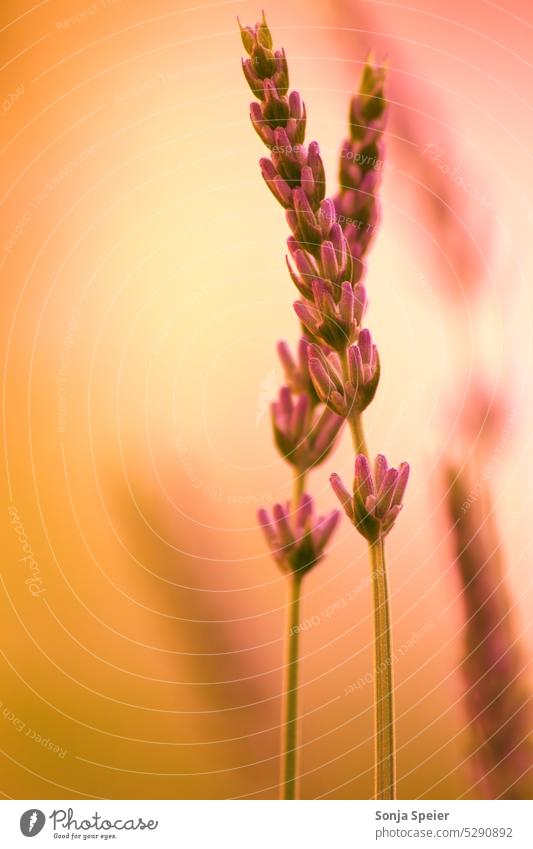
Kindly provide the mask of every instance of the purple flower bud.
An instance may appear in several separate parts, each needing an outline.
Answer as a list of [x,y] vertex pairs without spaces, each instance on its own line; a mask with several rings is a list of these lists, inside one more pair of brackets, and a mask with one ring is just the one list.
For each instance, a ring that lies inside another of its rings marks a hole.
[[331,392],[336,391],[335,384],[328,374],[328,370],[320,359],[311,356],[309,360],[309,370],[317,392],[322,402],[326,403]]
[[307,393],[298,394],[294,396],[286,385],[279,390],[278,400],[271,403],[271,415],[274,440],[279,451],[289,463],[302,473],[320,464],[328,455],[334,446],[337,437],[343,424],[343,419],[333,413],[328,409],[318,409]]
[[322,243],[320,250],[320,258],[323,274],[324,277],[331,281],[337,281],[339,269],[337,261],[336,252],[331,241],[326,241]]
[[296,267],[296,272],[293,268],[288,258],[286,260],[291,278],[298,289],[305,298],[312,299],[312,281],[319,276],[318,266],[310,255],[301,249],[298,241],[292,235],[287,239],[287,244],[292,258]]
[[276,171],[276,170],[270,159],[265,158],[261,158],[259,163],[264,180],[274,196],[283,207],[290,208],[292,204],[292,191],[289,186]]
[[352,405],[359,413],[364,411],[374,398],[380,378],[380,363],[377,348],[372,342],[371,334],[366,328],[360,331],[357,344],[350,346],[347,352],[349,379],[351,390]]
[[305,107],[298,92],[296,91],[292,91],[289,96],[289,102],[290,116],[297,121],[301,120],[305,115]]
[[312,536],[315,550],[323,550],[329,541],[338,523],[341,514],[337,511],[334,511],[326,517],[321,517],[317,522],[312,532]]
[[259,103],[253,102],[250,106],[250,116],[252,124],[257,133],[265,145],[269,147],[274,144],[274,131],[272,128],[264,118]]
[[293,305],[296,314],[306,329],[313,335],[317,329],[319,320],[315,309],[308,301],[296,301]]
[[289,519],[290,512],[288,503],[287,505],[275,504],[273,508],[273,516],[275,524],[275,531],[282,547],[291,546],[294,542],[294,536]]
[[256,97],[260,100],[264,100],[264,91],[263,78],[256,73],[250,59],[242,60],[242,69],[245,77],[255,97]]
[[355,459],[353,498],[347,491],[338,475],[334,474],[329,478],[332,488],[348,516],[363,536],[373,543],[383,537],[391,530],[402,507],[402,501],[409,475],[409,467],[407,463],[401,463],[398,469],[389,468],[386,459],[383,455],[378,455],[372,469],[365,455],[359,454]]
[[354,308],[354,317],[359,327],[362,323],[363,318],[366,311],[367,303],[366,289],[361,284],[354,286],[354,295],[355,299]]
[[293,357],[288,346],[285,342],[280,341],[277,346],[277,351],[284,371],[286,382],[292,393],[299,394],[306,394],[309,398],[311,405],[316,405],[319,400],[316,394],[309,371],[308,362],[308,350],[310,346],[310,342],[303,337],[299,339],[298,347],[297,362]]
[[272,79],[264,79],[263,87],[264,99],[264,103],[262,109],[263,118],[274,128],[280,128],[284,126],[289,117],[289,107],[287,101],[278,90]]
[[305,574],[324,557],[326,546],[331,538],[339,519],[339,513],[336,509],[325,516],[315,516],[311,495],[303,494],[297,507],[291,514],[290,503],[274,505],[271,518],[265,509],[258,510],[258,520],[263,529],[266,540],[275,560],[284,571]]
[[289,95],[289,110],[290,116],[286,126],[288,136],[292,139],[293,143],[302,144],[305,138],[306,122],[306,110],[305,105],[301,100],[298,92],[294,91]]
[[321,235],[319,226],[312,208],[307,197],[304,190],[300,187],[293,190],[293,196],[294,212],[290,211],[287,212],[287,221],[295,237],[307,251],[314,255],[318,254],[320,250]]
[[329,479],[332,488],[350,521],[354,522],[353,504],[351,495],[344,485],[340,477],[337,473],[332,473]]
[[332,286],[325,280],[319,278],[313,280],[311,285],[312,295],[312,300],[299,301],[294,304],[295,311],[308,332],[334,350],[343,351],[358,337],[359,327],[355,315],[355,297],[350,283],[346,281],[342,284],[340,302],[336,303],[332,293]]

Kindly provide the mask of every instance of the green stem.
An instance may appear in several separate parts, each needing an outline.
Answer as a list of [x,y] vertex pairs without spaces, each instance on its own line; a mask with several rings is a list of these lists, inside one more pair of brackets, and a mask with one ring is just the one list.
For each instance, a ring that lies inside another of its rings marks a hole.
[[[363,454],[368,457],[369,455],[368,448],[366,442],[362,420],[362,415],[354,407],[349,413],[347,417],[348,424],[350,428],[355,454]],[[350,377],[349,375],[347,349],[339,353],[342,369],[343,377],[345,382],[349,382]]]
[[[301,573],[294,572],[289,575],[290,591],[288,606],[288,627],[286,647],[285,685],[284,692],[283,725],[284,729],[283,760],[280,794],[282,799],[295,799],[297,792],[297,774],[298,710],[299,635],[301,586],[303,577]],[[293,487],[293,510],[297,509],[305,489],[306,473],[294,468]]]
[[290,593],[288,611],[288,630],[285,693],[284,724],[284,754],[281,798],[287,800],[296,799],[297,791],[298,721],[298,677],[300,606],[302,575],[294,572],[290,577]]
[[[395,756],[392,663],[390,610],[383,539],[381,537],[369,544],[373,590],[374,612],[375,721],[375,799],[395,799]],[[369,457],[361,415],[358,411],[354,410],[347,416],[352,436],[354,451]],[[349,381],[347,350],[340,354],[344,380]]]
[[352,438],[355,452],[358,454],[363,454],[368,457],[369,454],[363,427],[361,414],[356,411],[349,415],[348,419],[348,423],[352,434]]
[[380,537],[369,545],[371,559],[374,606],[374,654],[375,676],[375,754],[376,760],[375,783],[375,798],[381,800],[395,800],[395,767],[394,722],[392,668],[391,631],[387,579],[383,538]]
[[306,477],[305,472],[300,472],[296,469],[294,470],[293,487],[293,509],[296,509],[304,492],[305,482]]

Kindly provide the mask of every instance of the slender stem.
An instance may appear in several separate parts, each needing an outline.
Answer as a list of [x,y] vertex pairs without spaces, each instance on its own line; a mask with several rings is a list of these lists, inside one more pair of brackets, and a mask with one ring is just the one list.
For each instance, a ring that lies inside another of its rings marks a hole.
[[[395,756],[393,690],[390,612],[384,546],[382,537],[369,545],[374,605],[374,649],[375,711],[375,799],[395,799]],[[364,454],[369,457],[361,415],[357,410],[352,410],[347,417],[351,432],[355,452]],[[349,375],[347,351],[343,351],[340,355],[344,380],[349,381]]]
[[305,472],[300,472],[296,469],[294,470],[293,487],[293,509],[296,509],[304,492],[305,484],[306,477]]
[[[363,454],[368,457],[369,455],[365,437],[361,414],[354,408],[348,413],[347,420],[350,428],[355,454]],[[348,383],[350,378],[348,365],[347,348],[339,354],[342,368],[343,378]]]
[[[284,733],[282,776],[281,780],[280,795],[282,799],[295,799],[297,791],[297,753],[298,731],[298,686],[300,603],[303,574],[295,572],[289,576],[288,627],[286,646],[286,657],[283,720]],[[295,469],[293,480],[293,510],[297,509],[305,488],[306,474]]]
[[297,793],[298,723],[298,679],[300,606],[302,575],[295,572],[290,577],[290,592],[288,610],[288,626],[284,718],[284,754],[282,783],[280,795],[282,799],[289,800],[296,799]]
[[371,559],[374,606],[374,653],[375,675],[375,756],[376,760],[375,783],[375,799],[390,800],[395,799],[395,766],[394,719],[390,613],[384,547],[384,540],[380,537],[369,545]]
[[356,411],[355,411],[348,416],[348,423],[352,434],[352,438],[355,452],[358,454],[363,454],[368,457],[369,455],[368,448],[366,442],[362,421],[362,415]]

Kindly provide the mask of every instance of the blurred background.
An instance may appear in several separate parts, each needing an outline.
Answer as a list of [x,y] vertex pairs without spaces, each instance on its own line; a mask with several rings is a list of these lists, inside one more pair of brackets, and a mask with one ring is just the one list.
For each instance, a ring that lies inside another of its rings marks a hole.
[[[2,49],[2,211],[0,243],[3,459],[0,672],[0,792],[7,798],[271,798],[277,796],[285,583],[267,553],[254,516],[258,507],[288,497],[291,473],[274,451],[268,406],[283,378],[274,350],[279,337],[294,343],[299,329],[291,305],[295,293],[284,264],[287,223],[260,177],[257,161],[264,151],[248,120],[250,94],[240,68],[241,45],[236,20],[254,24],[261,8],[250,2],[191,3],[135,0],[4,0],[0,12]],[[382,380],[366,419],[370,448],[413,467],[406,508],[389,542],[397,707],[399,795],[404,798],[468,798],[501,793],[484,785],[480,772],[498,769],[498,753],[479,765],[480,714],[468,694],[492,704],[481,682],[505,680],[513,704],[498,727],[529,704],[533,647],[531,564],[533,485],[531,361],[533,237],[531,7],[525,0],[456,2],[284,2],[270,0],[265,9],[276,46],[286,47],[292,81],[308,105],[308,139],[320,141],[331,195],[336,191],[338,152],[346,131],[349,100],[369,51],[388,66],[390,107],[382,191],[382,223],[368,260],[369,322],[382,354]],[[371,594],[364,541],[343,521],[327,559],[305,581],[303,607],[301,718],[301,794],[307,798],[369,798],[372,793],[373,723]],[[487,632],[495,637],[496,664],[513,647],[511,666],[494,670],[482,651],[476,672],[464,659],[478,632],[470,627],[479,598],[468,594],[455,506],[468,500],[467,543],[490,526],[489,555],[474,549],[484,565],[496,551],[499,561],[484,595],[499,600]],[[313,474],[311,488],[323,509],[335,505],[326,478],[334,470],[350,478],[353,456],[347,432],[337,452]],[[507,755],[525,743],[531,724],[513,730]],[[527,775],[528,754],[501,790]]]

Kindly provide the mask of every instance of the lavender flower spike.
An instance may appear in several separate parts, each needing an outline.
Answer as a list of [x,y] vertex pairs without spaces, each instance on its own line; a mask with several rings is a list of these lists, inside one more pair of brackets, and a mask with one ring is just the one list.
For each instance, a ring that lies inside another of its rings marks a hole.
[[384,159],[383,132],[386,120],[386,103],[383,92],[385,72],[384,68],[374,67],[369,61],[365,67],[360,81],[358,93],[352,99],[350,110],[350,137],[343,143],[340,160],[339,192],[335,199],[336,219],[342,227],[354,260],[352,282],[359,282],[364,272],[364,256],[375,233],[379,218],[379,205],[377,197]]
[[316,279],[312,283],[313,301],[296,301],[293,306],[299,319],[310,334],[332,348],[338,351],[344,351],[348,345],[357,339],[359,332],[360,324],[365,307],[365,294],[362,287],[353,288],[349,280],[342,283],[340,299],[337,304],[332,296],[331,287],[326,281]]
[[348,381],[344,378],[339,354],[331,353],[326,356],[319,346],[309,346],[309,371],[317,393],[321,401],[337,414],[346,417],[350,416],[353,412],[362,413],[374,398],[379,381],[380,373],[379,356],[368,329],[360,331],[358,343],[349,347],[347,351],[347,371]]
[[371,543],[383,538],[391,530],[402,507],[402,502],[409,476],[409,465],[405,462],[400,464],[398,469],[390,468],[384,455],[377,455],[373,471],[365,455],[360,454],[356,457],[355,464],[353,498],[351,498],[338,475],[333,473],[330,478],[331,486],[350,520],[364,537]]
[[286,460],[302,474],[324,461],[332,449],[345,420],[328,409],[317,410],[306,393],[299,394],[295,401],[289,388],[285,386],[280,389],[278,400],[272,403],[271,410],[274,439],[279,450]]
[[274,505],[271,517],[265,509],[258,510],[258,518],[263,530],[267,542],[275,560],[283,571],[297,573],[301,576],[308,571],[321,560],[325,552],[325,548],[331,537],[339,520],[339,511],[334,510],[326,516],[315,517],[312,496],[303,493],[296,510],[292,511],[290,503]]

